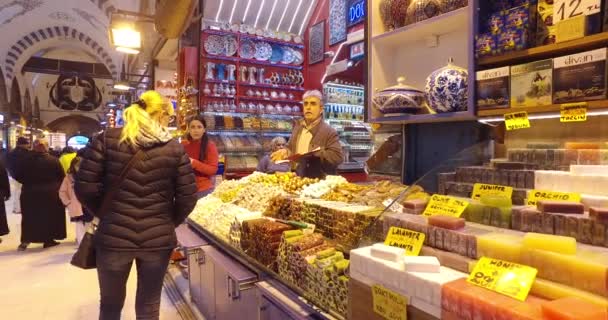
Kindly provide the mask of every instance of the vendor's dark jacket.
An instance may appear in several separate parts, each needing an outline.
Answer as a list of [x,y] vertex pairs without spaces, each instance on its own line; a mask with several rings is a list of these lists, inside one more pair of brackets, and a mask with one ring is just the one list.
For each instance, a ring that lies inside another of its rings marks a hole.
[[[123,168],[135,154],[138,148],[126,143],[119,143],[121,129],[108,129],[104,134],[100,135],[91,142],[84,153],[79,170],[76,175],[75,191],[82,204],[101,219],[95,238],[97,246],[106,249],[120,251],[172,249],[177,245],[175,227],[182,223],[194,208],[197,200],[195,178],[189,159],[180,143],[173,139],[149,143],[140,147],[144,152],[142,160],[136,162],[120,185],[115,186]],[[104,194],[110,188],[118,188],[106,213],[98,213]]]
[[[312,156],[303,157],[298,161],[296,171],[299,176],[314,178],[322,178],[328,175],[335,175],[337,171],[337,167],[343,162],[344,158],[341,145],[339,141],[339,137],[335,129],[322,120],[318,124],[311,129],[312,137],[309,148],[309,150],[313,150],[320,146],[321,150],[317,152]],[[292,134],[287,147],[293,155],[296,152],[299,137],[304,127],[302,122],[297,122],[293,129]]]

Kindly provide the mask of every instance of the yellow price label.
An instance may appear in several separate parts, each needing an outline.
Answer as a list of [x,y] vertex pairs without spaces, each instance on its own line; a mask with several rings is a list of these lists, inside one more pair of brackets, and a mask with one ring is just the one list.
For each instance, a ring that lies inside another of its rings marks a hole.
[[543,200],[562,201],[581,202],[581,197],[580,193],[570,193],[553,191],[537,190],[531,190],[528,194],[527,205],[536,206],[538,201]]
[[587,102],[581,103],[563,104],[561,107],[560,118],[560,122],[583,122],[587,120]]
[[390,290],[380,285],[372,285],[373,308],[374,312],[389,320],[407,320],[407,310],[408,298]]
[[557,24],[556,41],[557,43],[585,37],[586,25],[586,21],[585,16],[579,14],[579,16],[569,19],[561,21]]
[[468,277],[467,282],[496,292],[516,299],[521,301],[525,301],[533,284],[537,274],[537,269],[527,266],[501,260],[482,257],[476,265]]
[[405,249],[406,255],[411,256],[418,256],[425,240],[425,234],[418,232],[396,227],[391,227],[385,239],[384,245],[387,245],[400,248]]
[[513,191],[513,187],[498,185],[475,183],[472,195],[472,199],[476,200],[480,199],[482,195],[495,195],[500,196],[511,199]]
[[506,128],[509,131],[527,128],[530,128],[530,124],[527,112],[521,111],[522,112],[517,112],[505,114],[504,116]]
[[442,215],[447,216],[460,217],[470,202],[449,196],[446,196],[434,194],[431,198],[423,214],[425,216],[429,216]]

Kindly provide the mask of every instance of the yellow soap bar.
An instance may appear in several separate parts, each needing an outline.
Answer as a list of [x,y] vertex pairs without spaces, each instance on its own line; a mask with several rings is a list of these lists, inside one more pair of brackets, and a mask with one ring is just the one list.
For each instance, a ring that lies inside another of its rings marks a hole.
[[477,258],[486,257],[498,259],[517,263],[520,260],[521,252],[523,248],[523,242],[521,237],[502,233],[491,233],[477,237]]
[[536,233],[528,233],[524,236],[523,243],[524,247],[530,249],[536,249],[555,252],[558,253],[572,255],[576,254],[577,243],[575,238],[563,236],[549,235],[542,234]]
[[[608,308],[608,298],[569,286],[537,277],[536,278],[530,291],[530,295],[536,296],[550,300],[554,300],[567,297],[577,297],[595,304]],[[472,272],[478,261],[474,260],[468,263],[468,273]]]
[[549,251],[524,248],[521,254],[521,264],[527,265],[538,269],[538,277],[574,287],[589,292],[608,297],[607,283],[608,265],[589,259],[585,254],[569,255],[561,254]]

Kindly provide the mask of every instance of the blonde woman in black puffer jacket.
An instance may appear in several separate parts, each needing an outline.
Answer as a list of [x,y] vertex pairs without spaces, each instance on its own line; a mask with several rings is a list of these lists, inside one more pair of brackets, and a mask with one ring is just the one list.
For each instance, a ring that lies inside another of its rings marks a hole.
[[[117,188],[106,212],[102,214],[95,238],[97,251],[97,267],[101,294],[100,319],[105,320],[119,319],[126,295],[126,284],[133,260],[137,265],[138,283],[136,302],[137,319],[158,319],[163,279],[167,269],[172,250],[177,245],[175,227],[182,223],[195,206],[197,189],[191,163],[181,146],[165,128],[174,111],[157,92],[148,91],[141,96],[140,100],[126,109],[124,113],[126,125],[121,129],[109,129],[91,142],[84,153],[80,169],[76,176],[75,191],[84,206],[97,214],[105,192],[110,188]],[[143,152],[143,157],[135,163],[119,186],[116,182],[123,168],[140,148]]]

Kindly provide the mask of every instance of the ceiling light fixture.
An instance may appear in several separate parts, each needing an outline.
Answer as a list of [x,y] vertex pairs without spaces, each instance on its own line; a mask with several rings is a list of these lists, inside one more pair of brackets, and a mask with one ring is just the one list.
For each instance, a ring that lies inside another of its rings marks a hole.
[[219,20],[220,13],[221,13],[224,1],[225,0],[221,0],[220,3],[215,19],[216,22],[220,21]]
[[281,26],[285,16],[288,8],[290,4],[291,0],[288,0],[278,25],[277,24],[276,30],[280,30],[280,26]]
[[302,0],[299,0],[299,2],[295,12],[292,18],[292,20],[289,27],[288,32],[291,32],[291,30],[294,24],[296,17],[297,17],[300,10],[302,4]]
[[248,1],[245,12],[244,13],[242,21],[244,23],[246,20],[247,15],[250,8],[250,7],[252,0],[248,0]]
[[312,12],[312,8],[314,3],[316,3],[316,1],[310,1],[309,7],[307,11],[306,15],[305,15],[300,28],[298,35],[302,35],[302,34],[305,24],[307,21],[309,17]]
[[265,28],[268,29],[273,16],[275,11],[278,0],[275,0],[272,7],[270,15]]
[[233,18],[235,10],[237,6],[238,0],[235,0],[233,7],[231,11],[229,22],[232,23]]
[[116,47],[117,50],[122,52],[131,54],[135,54],[139,53],[141,46],[141,32],[135,28],[135,22],[123,19],[115,19],[113,16],[110,23],[110,41],[112,45]]
[[131,89],[131,87],[128,82],[124,81],[118,81],[120,82],[116,82],[113,86],[114,89],[117,90],[123,91],[127,91]]
[[265,0],[262,0],[262,3],[259,9],[255,20],[255,24],[253,24],[257,27],[259,19],[260,16],[263,8],[265,4]]

